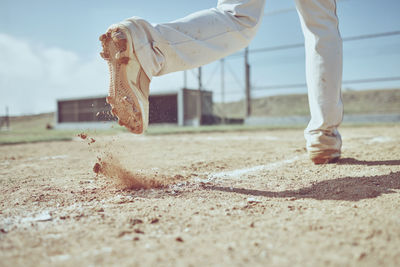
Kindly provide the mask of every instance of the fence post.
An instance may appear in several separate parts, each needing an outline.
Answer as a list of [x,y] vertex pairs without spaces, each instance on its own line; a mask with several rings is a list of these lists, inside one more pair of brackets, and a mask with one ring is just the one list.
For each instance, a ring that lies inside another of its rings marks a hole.
[[202,67],[199,67],[198,70],[198,92],[197,105],[198,123],[200,127],[202,123]]
[[224,124],[226,123],[225,108],[225,65],[225,61],[223,57],[220,61],[221,63],[221,79],[220,77],[221,83],[221,94],[222,110],[222,124]]
[[6,122],[7,130],[11,129],[10,128],[9,112],[9,108],[7,105],[6,107]]
[[249,117],[251,114],[251,93],[250,74],[250,65],[248,60],[248,56],[249,50],[248,52],[248,47],[246,47],[245,52],[245,77],[246,103],[246,117]]

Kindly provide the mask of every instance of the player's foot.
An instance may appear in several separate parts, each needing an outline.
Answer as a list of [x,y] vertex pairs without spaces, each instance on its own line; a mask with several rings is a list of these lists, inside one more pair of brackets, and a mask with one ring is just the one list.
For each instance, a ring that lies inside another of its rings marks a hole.
[[308,154],[310,159],[316,164],[323,164],[334,163],[338,161],[340,157],[341,154],[339,150],[324,150],[322,151],[309,151]]
[[143,70],[134,52],[133,42],[132,37],[128,30],[122,25],[110,27],[106,33],[100,36],[100,40],[104,49],[100,54],[107,62],[109,66],[110,80],[109,94],[106,101],[111,105],[113,115],[117,116],[119,124],[125,127],[132,132],[138,134],[143,133],[148,124],[148,111],[149,105],[148,101],[150,80]]

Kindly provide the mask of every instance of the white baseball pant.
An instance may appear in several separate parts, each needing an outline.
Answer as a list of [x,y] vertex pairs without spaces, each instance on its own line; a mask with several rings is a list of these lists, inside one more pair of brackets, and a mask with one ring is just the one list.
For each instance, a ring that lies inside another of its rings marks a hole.
[[[159,76],[169,73],[198,67],[224,57],[248,46],[250,42],[257,32],[264,13],[265,0],[218,0],[217,7],[197,12],[178,20],[168,23],[153,25],[138,17],[132,17],[122,22],[132,33],[135,52],[144,70],[150,79],[154,76]],[[305,40],[306,60],[306,73],[311,119],[305,131],[308,152],[316,152],[328,150],[336,150],[340,151],[342,142],[337,128],[342,121],[343,113],[343,107],[341,99],[342,63],[342,42],[338,28],[338,19],[336,13],[336,0],[295,0]]]

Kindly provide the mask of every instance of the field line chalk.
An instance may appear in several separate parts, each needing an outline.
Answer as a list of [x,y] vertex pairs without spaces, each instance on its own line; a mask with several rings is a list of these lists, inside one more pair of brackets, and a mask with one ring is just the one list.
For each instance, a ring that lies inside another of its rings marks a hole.
[[209,181],[220,178],[239,178],[241,175],[253,173],[261,171],[265,171],[272,170],[284,165],[292,163],[300,159],[302,157],[296,156],[295,157],[288,159],[263,165],[259,165],[248,168],[238,169],[230,171],[227,171],[212,173],[208,175],[208,179]]

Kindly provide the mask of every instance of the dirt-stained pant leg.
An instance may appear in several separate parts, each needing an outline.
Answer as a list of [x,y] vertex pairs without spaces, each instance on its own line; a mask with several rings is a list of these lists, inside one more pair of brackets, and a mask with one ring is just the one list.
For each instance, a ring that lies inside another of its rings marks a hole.
[[142,66],[149,78],[169,73],[198,67],[224,57],[237,51],[247,46],[255,35],[260,24],[264,11],[265,0],[219,0],[216,8],[200,11],[178,20],[168,23],[153,25],[138,17],[129,18],[121,23],[128,26],[134,37],[134,45],[136,54]]
[[341,99],[342,63],[342,40],[338,28],[338,20],[336,12],[336,0],[295,0],[305,39],[306,61],[306,71],[308,90],[309,105],[311,114],[311,119],[308,126],[305,131],[305,136],[307,143],[307,149],[310,154],[328,150],[337,151],[340,153],[342,143],[340,134],[337,129],[342,120],[343,114],[343,105]]

